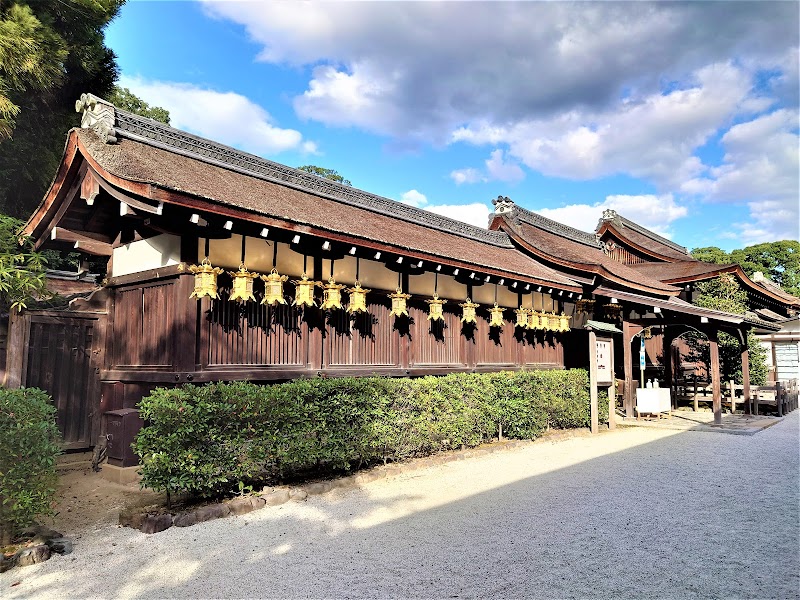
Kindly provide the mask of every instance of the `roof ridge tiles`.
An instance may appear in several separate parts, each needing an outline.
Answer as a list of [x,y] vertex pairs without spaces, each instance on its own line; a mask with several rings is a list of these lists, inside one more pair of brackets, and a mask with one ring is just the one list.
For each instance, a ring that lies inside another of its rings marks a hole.
[[540,228],[554,234],[591,247],[600,250],[600,243],[595,235],[553,220],[515,204],[516,217],[529,224]]
[[603,217],[599,223],[608,222],[618,224],[631,229],[657,242],[667,246],[688,256],[690,260],[696,260],[690,254],[687,248],[659,235],[637,223],[620,215],[614,211],[604,211]]
[[118,136],[127,138],[232,170],[237,172],[329,198],[333,200],[452,234],[473,239],[503,248],[514,248],[506,232],[485,229],[408,205],[286,166],[281,164],[169,126],[159,122],[114,107],[115,118],[114,133]]

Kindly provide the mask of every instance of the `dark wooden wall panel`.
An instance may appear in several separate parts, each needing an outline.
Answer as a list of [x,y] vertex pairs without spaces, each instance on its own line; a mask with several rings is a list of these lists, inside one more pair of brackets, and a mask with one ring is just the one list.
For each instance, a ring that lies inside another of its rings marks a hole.
[[545,364],[552,365],[564,365],[563,345],[560,336],[564,334],[556,334],[549,332],[516,329],[514,334],[519,346],[520,365],[529,365]]
[[504,365],[513,366],[517,363],[518,343],[514,336],[514,322],[506,318],[504,328],[489,327],[489,317],[479,316],[475,334],[476,342],[476,359],[477,365]]
[[347,366],[351,365],[368,366],[394,366],[399,364],[399,353],[397,333],[394,329],[394,317],[390,317],[390,301],[377,300],[367,304],[368,313],[351,315],[343,310],[332,311],[328,316],[324,349],[325,364],[332,366]]
[[410,357],[411,365],[447,365],[462,366],[466,365],[465,348],[461,335],[460,310],[457,306],[444,305],[444,321],[431,321],[427,319],[428,312],[427,307],[409,306],[409,313],[412,323],[411,350]]
[[114,364],[123,367],[172,367],[174,360],[171,341],[176,332],[175,295],[175,280],[171,280],[155,285],[119,289],[116,291],[114,327]]
[[298,366],[308,364],[307,336],[308,326],[303,320],[301,310],[290,306],[270,307],[253,302],[241,304],[221,299],[212,301],[210,310],[205,314],[203,326],[207,333],[207,363],[210,367],[235,365],[284,366]]

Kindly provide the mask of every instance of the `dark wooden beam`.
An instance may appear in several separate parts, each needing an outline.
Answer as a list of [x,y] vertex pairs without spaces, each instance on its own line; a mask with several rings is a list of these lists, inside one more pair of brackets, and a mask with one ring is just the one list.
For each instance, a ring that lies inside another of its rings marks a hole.
[[718,341],[716,330],[712,329],[707,332],[709,340],[710,358],[710,365],[712,385],[712,404],[714,416],[714,425],[722,425],[722,416],[721,411],[722,405],[721,384],[720,365]]
[[50,239],[53,241],[60,241],[72,243],[80,241],[97,241],[110,244],[113,240],[111,237],[99,233],[91,232],[70,230],[62,227],[54,227],[50,233]]
[[74,246],[75,249],[92,255],[110,257],[113,253],[113,248],[111,244],[104,242],[86,239],[87,240],[79,240],[75,241]]
[[623,349],[623,359],[625,387],[624,390],[624,406],[627,419],[635,417],[634,410],[634,400],[632,370],[632,353],[631,349],[632,335],[632,324],[627,321],[623,321],[623,335],[622,339]]
[[749,359],[749,349],[746,342],[741,347],[741,358],[743,382],[743,400],[748,410],[752,412],[751,401],[750,397],[751,393],[750,386]]

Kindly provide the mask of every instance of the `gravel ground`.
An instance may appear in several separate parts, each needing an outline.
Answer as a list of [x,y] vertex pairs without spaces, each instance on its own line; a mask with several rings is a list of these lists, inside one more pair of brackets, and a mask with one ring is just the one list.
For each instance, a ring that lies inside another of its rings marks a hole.
[[365,485],[235,517],[149,535],[125,528],[102,526],[81,535],[73,554],[0,575],[0,598],[134,597],[149,598],[269,597],[592,598],[800,598],[800,464],[800,411],[795,411],[782,422],[754,436],[628,428],[591,437],[581,436],[556,442],[538,442],[507,451],[415,471]]

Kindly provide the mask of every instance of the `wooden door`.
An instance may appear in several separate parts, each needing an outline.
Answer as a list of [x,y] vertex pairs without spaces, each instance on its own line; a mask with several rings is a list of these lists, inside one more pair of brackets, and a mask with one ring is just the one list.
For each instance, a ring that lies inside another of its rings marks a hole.
[[99,433],[99,374],[96,357],[101,348],[96,337],[97,329],[97,318],[65,317],[30,313],[28,339],[23,381],[25,387],[35,387],[45,390],[52,398],[57,411],[57,423],[62,436],[64,449],[84,449],[94,445]]

